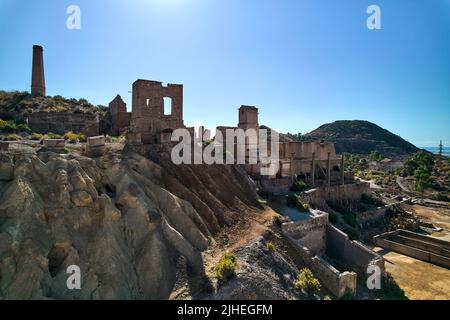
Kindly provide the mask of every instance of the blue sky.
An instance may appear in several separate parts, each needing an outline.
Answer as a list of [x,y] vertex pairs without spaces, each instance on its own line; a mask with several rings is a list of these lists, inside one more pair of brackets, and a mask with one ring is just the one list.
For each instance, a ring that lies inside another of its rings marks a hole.
[[[371,121],[397,134],[419,146],[435,146],[441,138],[446,146],[450,145],[450,0],[291,0],[270,1],[260,0],[39,0],[0,0],[0,90],[30,90],[32,44],[43,44],[46,76],[47,94],[87,99],[96,104],[107,105],[117,94],[121,94],[131,110],[131,84],[138,78],[184,84],[184,119],[188,126],[203,124],[211,128],[217,125],[234,125],[237,121],[237,109],[242,103],[260,107],[260,122],[284,132],[309,132],[324,123],[345,119],[362,119]],[[371,3],[381,7],[382,30],[369,30],[366,26],[366,9]],[[71,3],[81,7],[81,30],[66,29],[66,9]]]

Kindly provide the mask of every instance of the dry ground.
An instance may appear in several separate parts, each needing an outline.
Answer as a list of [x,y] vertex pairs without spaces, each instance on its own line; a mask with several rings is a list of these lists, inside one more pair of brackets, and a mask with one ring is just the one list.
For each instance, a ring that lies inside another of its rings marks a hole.
[[[385,258],[385,263],[386,271],[391,273],[398,285],[405,291],[405,295],[410,299],[425,300],[450,300],[450,270],[397,253],[379,249]],[[407,209],[414,212],[418,216],[424,220],[430,222],[439,227],[443,228],[443,231],[433,233],[432,236],[438,238],[450,241],[450,209],[429,207],[417,205],[409,206]]]
[[277,214],[272,208],[266,206],[263,210],[251,212],[242,212],[244,218],[234,224],[223,229],[215,238],[215,243],[211,245],[207,251],[203,252],[203,256],[205,267],[205,271],[208,277],[212,278],[214,275],[214,267],[221,257],[226,251],[233,251],[250,243],[251,241],[268,232],[273,221],[273,217]]

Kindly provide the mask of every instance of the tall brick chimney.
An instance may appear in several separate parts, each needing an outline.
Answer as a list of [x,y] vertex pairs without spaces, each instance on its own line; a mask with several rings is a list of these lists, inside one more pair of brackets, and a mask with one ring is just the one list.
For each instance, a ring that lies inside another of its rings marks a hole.
[[44,69],[43,56],[43,50],[42,46],[34,45],[33,48],[32,76],[31,91],[31,95],[41,96],[46,96]]

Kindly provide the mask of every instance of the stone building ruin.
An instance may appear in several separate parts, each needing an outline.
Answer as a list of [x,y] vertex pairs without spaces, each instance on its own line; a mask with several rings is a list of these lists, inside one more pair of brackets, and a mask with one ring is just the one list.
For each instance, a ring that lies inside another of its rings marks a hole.
[[[170,142],[172,132],[176,129],[185,127],[183,120],[183,86],[176,84],[169,84],[165,87],[162,82],[138,79],[133,84],[132,111],[130,129],[135,139],[140,139],[142,143],[147,144],[161,143]],[[168,107],[165,108],[165,103],[169,103]]]
[[130,126],[131,116],[131,112],[127,112],[126,103],[122,99],[120,95],[117,95],[109,104],[108,115],[110,119],[111,127],[110,133],[116,136],[120,135],[126,131]]
[[27,122],[30,128],[34,132],[44,134],[49,133],[49,132],[62,135],[70,131],[76,133],[82,133],[87,137],[98,136],[99,132],[99,116],[95,114],[58,112],[35,112],[28,115]]

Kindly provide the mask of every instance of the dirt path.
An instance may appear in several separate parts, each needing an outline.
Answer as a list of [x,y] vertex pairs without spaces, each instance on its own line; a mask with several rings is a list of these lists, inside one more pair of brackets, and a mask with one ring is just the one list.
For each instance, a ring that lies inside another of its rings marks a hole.
[[214,277],[214,267],[221,257],[226,251],[233,251],[248,244],[248,243],[267,232],[272,224],[273,218],[277,213],[267,206],[262,210],[248,213],[243,212],[242,214],[248,214],[247,218],[232,226],[225,228],[220,234],[215,237],[216,243],[212,244],[209,249],[202,253],[205,267],[205,271],[208,277]]

